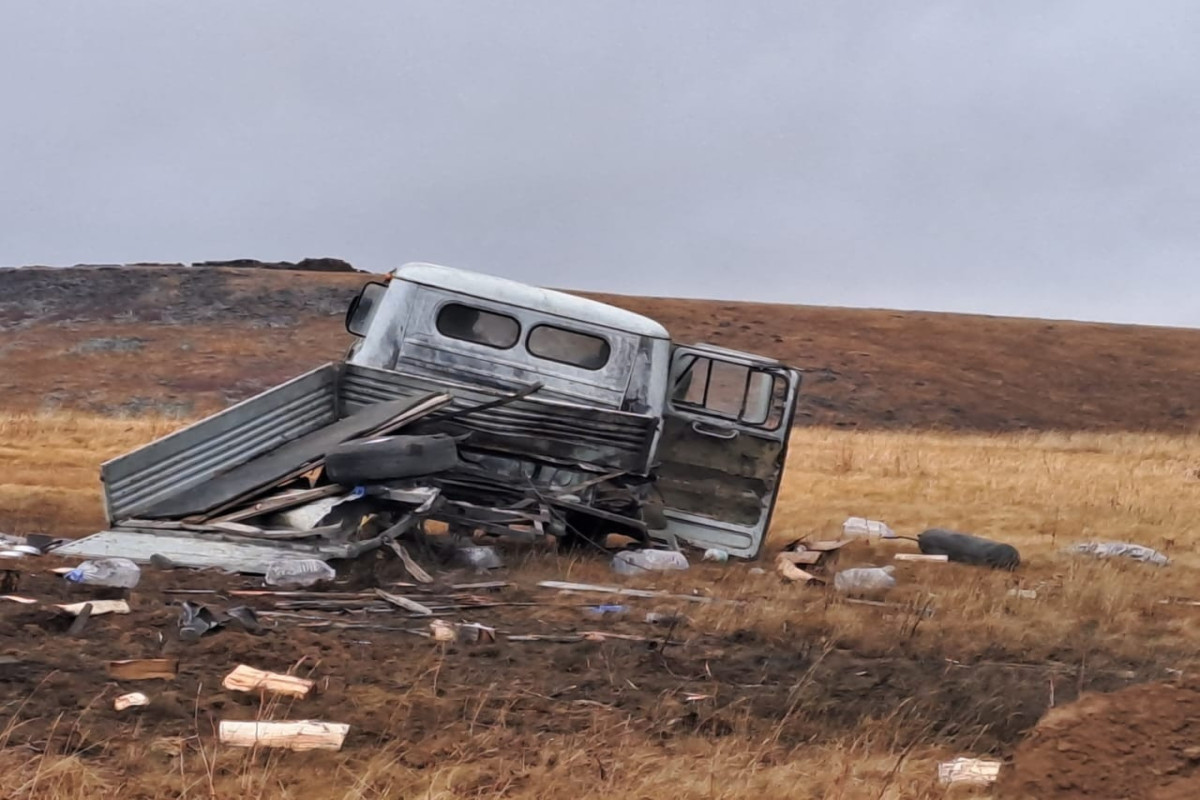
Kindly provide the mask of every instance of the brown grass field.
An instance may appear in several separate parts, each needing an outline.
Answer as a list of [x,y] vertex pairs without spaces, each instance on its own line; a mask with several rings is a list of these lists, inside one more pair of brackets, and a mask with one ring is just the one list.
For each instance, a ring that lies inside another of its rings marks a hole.
[[[802,536],[833,537],[848,514],[881,518],[906,535],[940,524],[1018,545],[1026,562],[1014,575],[945,564],[898,564],[897,608],[850,605],[823,589],[786,584],[770,571],[754,575],[746,563],[696,564],[686,574],[632,583],[745,601],[745,605],[690,606],[669,647],[622,641],[576,644],[499,644],[482,650],[374,631],[313,631],[287,625],[261,639],[230,631],[216,633],[191,646],[156,644],[156,630],[169,631],[176,615],[165,587],[253,586],[250,580],[150,572],[134,594],[135,615],[95,619],[84,637],[70,640],[47,612],[0,606],[4,662],[0,664],[0,796],[7,798],[564,798],[931,798],[948,796],[935,780],[937,761],[961,754],[1007,758],[1044,711],[1080,695],[1193,673],[1200,660],[1200,608],[1159,602],[1170,597],[1200,599],[1195,580],[1200,563],[1200,458],[1193,435],[1098,433],[966,434],[839,430],[815,427],[795,433],[771,546]],[[96,470],[101,461],[172,429],[179,420],[59,414],[0,417],[0,530],[81,534],[101,524]],[[538,605],[482,610],[471,618],[521,632],[602,629],[646,634],[640,613],[664,605],[635,600],[628,620],[588,621],[578,606],[604,599],[559,597],[531,587],[540,578],[612,582],[602,556],[562,556],[549,551],[513,556],[505,597]],[[320,718],[351,723],[352,733],[341,753],[300,754],[228,750],[214,743],[216,718]],[[240,660],[268,669],[295,669],[320,681],[319,697],[294,706],[224,693],[218,680]],[[1093,538],[1131,540],[1163,549],[1174,559],[1167,569],[1083,560],[1058,552],[1067,544]],[[105,659],[156,655],[163,648],[183,660],[177,681],[118,686],[102,674]],[[898,542],[859,545],[844,554],[842,565],[890,563],[892,553],[915,545]],[[113,712],[112,696],[135,688],[155,696],[142,712]],[[51,597],[63,591],[48,577],[30,574],[21,591]],[[1008,595],[1016,587],[1037,590],[1035,600]]]

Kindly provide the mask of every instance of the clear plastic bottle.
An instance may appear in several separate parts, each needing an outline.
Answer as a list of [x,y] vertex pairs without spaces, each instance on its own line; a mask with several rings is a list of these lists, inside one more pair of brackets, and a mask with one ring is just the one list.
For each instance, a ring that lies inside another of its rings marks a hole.
[[325,562],[318,559],[288,559],[269,563],[265,578],[266,585],[288,587],[306,587],[322,581],[332,581],[336,576],[336,571]]
[[124,558],[103,558],[84,562],[63,576],[70,582],[95,586],[125,588],[134,588],[140,580],[140,569],[135,562]]
[[655,571],[678,570],[685,570],[690,567],[686,557],[682,552],[667,550],[648,550],[621,551],[614,556],[611,566],[613,571],[622,575],[640,575]]
[[840,571],[834,577],[834,585],[836,590],[843,592],[874,592],[885,591],[896,586],[896,581],[892,574],[894,570],[893,565],[883,567],[875,567],[853,568]]

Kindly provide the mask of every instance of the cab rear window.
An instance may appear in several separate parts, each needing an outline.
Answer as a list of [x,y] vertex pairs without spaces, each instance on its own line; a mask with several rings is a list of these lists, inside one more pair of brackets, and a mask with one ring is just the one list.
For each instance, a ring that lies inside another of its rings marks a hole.
[[436,319],[436,325],[439,332],[446,337],[478,344],[498,349],[510,349],[520,340],[520,324],[514,317],[459,303],[449,303],[441,308]]
[[526,342],[527,348],[532,355],[547,360],[570,365],[593,371],[602,369],[608,362],[611,354],[611,347],[605,338],[546,324],[539,324],[531,329]]

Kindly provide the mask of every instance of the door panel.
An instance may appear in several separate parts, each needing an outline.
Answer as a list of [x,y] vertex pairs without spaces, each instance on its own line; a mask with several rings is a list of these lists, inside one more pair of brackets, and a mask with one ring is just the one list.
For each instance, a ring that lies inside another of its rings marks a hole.
[[755,558],[760,552],[776,500],[793,416],[799,377],[796,371],[751,355],[699,347],[678,347],[672,357],[672,389],[664,415],[664,428],[658,451],[657,487],[663,502],[669,534],[700,547],[719,547],[738,557]]

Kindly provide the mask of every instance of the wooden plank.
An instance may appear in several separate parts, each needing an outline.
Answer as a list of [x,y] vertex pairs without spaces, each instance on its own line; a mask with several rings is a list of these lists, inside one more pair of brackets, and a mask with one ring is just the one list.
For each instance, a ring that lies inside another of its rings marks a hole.
[[777,559],[782,559],[794,564],[815,565],[825,557],[825,553],[820,551],[810,550],[803,550],[801,551],[785,551],[778,554]]
[[700,603],[731,602],[705,596],[674,594],[662,591],[640,590],[623,587],[598,585],[557,581],[541,581],[536,585],[542,588],[556,589],[562,591],[570,591],[614,594],[633,597],[650,598],[665,598],[683,600]]
[[87,613],[93,617],[112,613],[119,614],[131,614],[131,608],[126,600],[93,600],[91,601],[57,605],[55,607],[70,615],[75,616],[81,615],[87,608]]
[[107,670],[110,677],[121,680],[173,679],[177,676],[179,663],[178,659],[172,658],[160,658],[156,659],[140,659],[113,661],[108,663]]
[[294,721],[242,721],[222,720],[219,724],[219,742],[236,747],[256,747],[284,748],[299,751],[318,749],[329,750],[340,750],[351,726],[347,724],[310,720]]
[[240,664],[224,678],[222,685],[226,690],[245,692],[261,691],[273,694],[280,694],[301,699],[310,696],[315,686],[314,681],[296,676],[260,670],[245,664]]
[[229,522],[238,522],[258,516],[278,512],[344,492],[346,488],[334,484],[311,489],[286,492],[263,499],[237,511],[210,520],[210,524]]
[[286,443],[279,447],[185,492],[161,500],[142,512],[142,516],[148,518],[178,518],[209,513],[245,495],[273,487],[277,481],[290,475],[302,474],[321,464],[327,452],[347,441],[395,428],[432,412],[450,402],[449,395],[428,394],[423,396],[373,404],[350,416]]
[[893,558],[897,561],[943,563],[948,562],[948,556],[944,554],[896,553]]
[[427,616],[431,616],[433,612],[429,607],[399,595],[389,593],[381,589],[376,589],[375,594],[390,604],[415,613]]
[[429,584],[434,582],[433,578],[413,560],[404,547],[394,540],[388,542],[388,546],[395,552],[400,559],[411,576],[420,583]]

